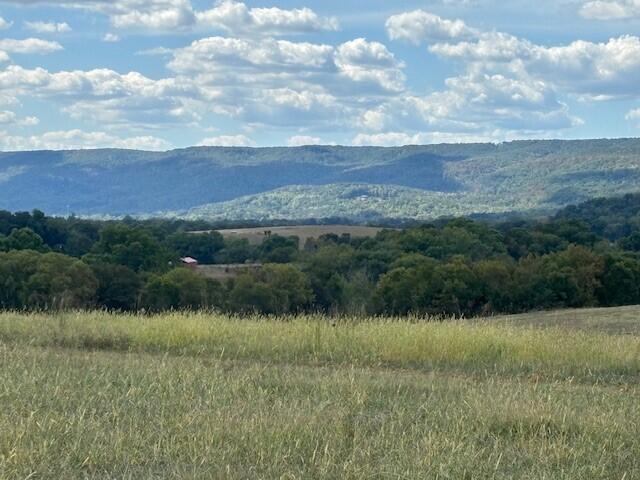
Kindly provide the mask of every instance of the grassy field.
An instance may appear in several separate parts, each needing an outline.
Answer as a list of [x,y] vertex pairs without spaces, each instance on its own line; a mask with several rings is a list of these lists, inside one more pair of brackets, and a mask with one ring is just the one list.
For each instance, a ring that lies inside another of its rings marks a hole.
[[241,319],[202,314],[171,314],[154,317],[81,313],[51,315],[0,313],[0,479],[53,478],[147,479],[235,478],[544,479],[640,479],[640,337],[631,325],[640,321],[640,309],[625,309],[624,329],[608,325],[618,321],[614,311],[586,311],[589,322],[562,322],[543,317],[496,318],[488,321],[431,323],[379,319],[334,323],[320,316],[281,320],[258,318]]
[[286,226],[230,229],[217,230],[226,238],[247,239],[251,245],[260,245],[265,238],[265,232],[269,231],[273,235],[277,235],[286,237],[295,236],[299,238],[299,242],[300,248],[303,248],[307,239],[312,238],[316,239],[323,235],[330,234],[335,234],[339,236],[347,234],[353,238],[374,237],[383,228],[362,226],[338,225],[304,225],[300,226]]
[[558,311],[540,312],[497,317],[494,319],[497,324],[543,328],[556,327],[561,327],[593,332],[596,331],[613,334],[623,334],[640,336],[640,308],[636,306],[626,307],[582,309],[570,309]]

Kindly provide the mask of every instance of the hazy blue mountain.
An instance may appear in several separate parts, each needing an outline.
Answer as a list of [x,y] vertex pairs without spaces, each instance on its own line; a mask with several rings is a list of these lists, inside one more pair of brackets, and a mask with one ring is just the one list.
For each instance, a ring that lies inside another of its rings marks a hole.
[[198,147],[158,153],[126,150],[47,151],[0,153],[0,208],[14,211],[38,208],[52,214],[75,213],[81,215],[163,214],[210,218],[299,218],[340,216],[362,219],[385,217],[433,218],[441,215],[519,211],[547,211],[598,196],[640,191],[640,139],[573,141],[522,141],[499,144],[469,144],[414,146],[391,148],[314,146],[291,148],[224,148]]

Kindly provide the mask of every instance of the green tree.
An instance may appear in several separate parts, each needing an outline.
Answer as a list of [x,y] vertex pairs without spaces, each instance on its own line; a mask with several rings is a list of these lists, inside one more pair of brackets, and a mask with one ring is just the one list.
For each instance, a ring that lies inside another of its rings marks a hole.
[[33,308],[86,308],[94,304],[97,287],[97,281],[89,266],[79,260],[58,253],[48,253],[41,256],[38,260],[37,269],[27,282],[27,288],[28,294],[26,304]]
[[195,258],[202,264],[213,264],[215,261],[215,256],[224,248],[225,244],[224,240],[221,234],[217,232],[193,233],[179,232],[168,237],[167,242],[168,247],[182,257],[189,256]]
[[207,279],[197,273],[185,268],[176,268],[164,274],[151,276],[144,289],[143,296],[143,304],[152,311],[159,311],[173,309],[191,309],[210,308],[219,306],[221,285],[216,281]]
[[229,308],[235,311],[244,312],[259,312],[267,314],[288,314],[303,311],[311,305],[313,300],[313,294],[308,277],[299,269],[291,265],[267,264],[259,271],[252,274],[247,273],[237,278],[233,283],[229,296]]
[[215,256],[214,261],[219,264],[237,264],[246,263],[256,258],[256,249],[251,245],[247,239],[225,239],[224,244],[224,248],[219,251]]
[[494,313],[505,313],[513,310],[513,267],[512,262],[501,260],[487,260],[476,263],[473,267],[479,289],[479,300],[482,304],[481,309],[481,313],[485,314]]
[[141,292],[142,286],[142,281],[136,272],[125,266],[119,265],[100,263],[91,265],[93,273],[97,280],[96,300],[99,305],[111,310],[119,310],[128,311],[136,309]]
[[598,297],[601,304],[605,306],[631,305],[640,303],[640,260],[629,255],[607,255],[604,261],[604,268],[601,277],[601,285],[598,293]]
[[3,308],[20,309],[50,309],[87,308],[94,304],[97,282],[89,266],[78,260],[61,254],[53,253],[43,254],[30,250],[0,253],[0,304]]
[[277,235],[273,235],[266,238],[258,248],[258,253],[260,261],[267,263],[289,263],[294,260],[298,252],[299,241],[298,237],[285,237]]
[[47,250],[47,249],[41,236],[36,233],[31,229],[26,227],[24,228],[14,229],[6,239],[6,250],[32,250],[42,252]]
[[163,250],[158,242],[150,233],[143,229],[132,227],[122,224],[108,225],[101,231],[99,240],[92,249],[92,262],[97,259],[107,263],[119,264],[128,267],[137,272],[142,271],[154,271],[166,269],[170,258],[169,254]]

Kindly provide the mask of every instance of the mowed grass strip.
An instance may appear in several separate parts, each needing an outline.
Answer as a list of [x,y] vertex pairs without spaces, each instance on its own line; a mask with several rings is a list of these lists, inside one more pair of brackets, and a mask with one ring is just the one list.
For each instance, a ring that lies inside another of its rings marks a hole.
[[335,364],[365,367],[399,367],[425,370],[443,368],[479,373],[534,374],[547,378],[598,381],[627,381],[640,378],[640,337],[553,328],[547,329],[521,327],[480,322],[413,322],[379,319],[334,323],[323,317],[311,316],[277,320],[258,317],[238,318],[202,313],[173,313],[149,317],[145,316],[79,312],[53,315],[5,313],[0,315],[0,340],[5,343],[49,347],[53,346],[77,349],[168,353],[174,355],[202,356],[224,360],[243,360],[302,365]]
[[638,385],[580,384],[570,380],[547,382],[516,376],[491,375],[480,378],[463,374],[338,366],[301,366],[250,361],[225,361],[209,357],[94,351],[3,344],[0,349],[0,479],[151,479],[233,478],[296,479],[319,478],[352,479],[366,478],[397,479],[637,479],[640,474],[640,407]]

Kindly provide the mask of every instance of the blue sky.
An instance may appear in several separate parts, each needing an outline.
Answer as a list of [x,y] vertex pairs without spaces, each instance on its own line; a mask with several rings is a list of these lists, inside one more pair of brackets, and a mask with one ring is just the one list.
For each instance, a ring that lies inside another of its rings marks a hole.
[[640,127],[640,0],[509,0],[355,1],[237,0],[0,0],[0,150],[116,147],[161,150],[195,145],[254,146],[317,144],[375,145],[512,140],[530,138],[579,138],[639,136]]

